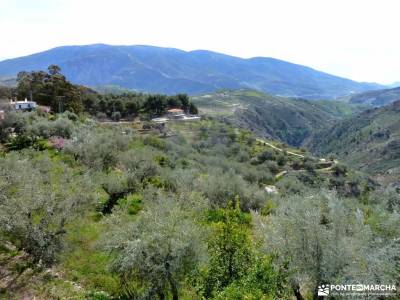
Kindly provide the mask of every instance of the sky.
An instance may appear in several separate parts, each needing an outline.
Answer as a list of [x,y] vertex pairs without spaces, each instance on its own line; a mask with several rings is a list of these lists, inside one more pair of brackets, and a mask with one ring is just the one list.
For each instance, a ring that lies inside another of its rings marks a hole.
[[136,44],[172,47],[187,50],[205,49],[246,58],[257,56],[272,57],[308,66],[333,74],[360,81],[387,83],[400,82],[400,40],[399,36],[400,22],[400,0],[107,0],[0,0],[0,60],[31,54],[59,46],[101,43],[120,45],[132,45]]

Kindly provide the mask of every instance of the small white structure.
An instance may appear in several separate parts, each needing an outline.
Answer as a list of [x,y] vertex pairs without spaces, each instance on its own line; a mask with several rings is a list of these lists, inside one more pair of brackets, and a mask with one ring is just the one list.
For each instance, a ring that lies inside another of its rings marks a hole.
[[267,187],[266,185],[264,189],[267,193],[272,194],[277,194],[278,192],[278,190],[276,186],[271,185],[267,185]]
[[0,110],[0,121],[5,119],[5,114],[4,110]]
[[28,111],[35,110],[37,106],[37,103],[34,101],[28,101],[25,97],[25,100],[23,101],[10,101],[10,106],[11,104],[12,109],[19,111]]
[[164,123],[168,121],[169,119],[165,117],[161,117],[157,118],[153,118],[152,121],[156,123]]
[[193,121],[200,120],[200,117],[196,115],[189,115],[185,113],[182,109],[176,108],[171,109],[167,110],[167,114],[161,117],[156,118],[152,119],[153,122],[158,123],[165,123],[169,121]]

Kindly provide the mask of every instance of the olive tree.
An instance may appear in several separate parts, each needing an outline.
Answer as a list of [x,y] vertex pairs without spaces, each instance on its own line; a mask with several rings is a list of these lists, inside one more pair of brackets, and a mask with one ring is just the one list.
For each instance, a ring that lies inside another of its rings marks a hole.
[[129,139],[116,130],[110,130],[106,131],[96,130],[90,127],[83,126],[75,131],[65,147],[65,151],[75,157],[75,159],[79,160],[88,166],[95,169],[104,169],[106,170],[115,166],[118,161],[118,155],[120,151],[125,151],[128,147]]
[[66,232],[66,224],[77,215],[78,210],[86,204],[91,203],[92,197],[89,179],[82,175],[78,178],[73,177],[71,170],[61,163],[55,164],[47,157],[35,160],[29,160],[24,155],[12,154],[0,160],[0,234],[13,243],[20,249],[26,251],[32,258],[34,263],[40,263],[44,265],[51,265],[63,247],[63,237]]
[[[277,253],[283,258],[290,260],[290,268],[293,274],[292,278],[294,287],[300,287],[316,292],[317,285],[323,283],[393,283],[398,275],[398,241],[391,236],[385,236],[373,231],[369,225],[361,208],[354,204],[348,199],[339,199],[335,194],[327,192],[314,192],[304,196],[296,195],[279,199],[275,213],[265,218],[255,213],[254,217],[258,235],[264,242],[264,252],[269,253]],[[294,289],[298,292],[298,288]]]
[[182,204],[168,196],[163,196],[155,192],[154,199],[147,199],[148,204],[140,214],[137,221],[128,225],[119,226],[121,218],[116,212],[107,220],[116,227],[106,238],[106,248],[115,253],[116,257],[111,267],[114,272],[118,274],[121,280],[123,294],[128,297],[143,299],[166,299],[169,294],[174,300],[179,298],[179,289],[182,281],[193,269],[202,258],[202,252],[201,232],[190,211],[183,209]]

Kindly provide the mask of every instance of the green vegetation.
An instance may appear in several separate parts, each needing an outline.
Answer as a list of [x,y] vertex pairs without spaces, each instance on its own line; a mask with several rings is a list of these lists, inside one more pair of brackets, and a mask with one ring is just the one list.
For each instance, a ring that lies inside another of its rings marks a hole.
[[[34,298],[45,299],[260,299],[317,299],[316,289],[319,284],[327,282],[399,284],[400,195],[395,190],[381,186],[364,174],[330,158],[318,159],[303,149],[295,149],[276,141],[260,139],[252,133],[223,120],[205,116],[197,122],[169,122],[162,126],[147,121],[152,114],[160,114],[169,106],[191,108],[186,95],[169,96],[129,94],[100,96],[93,94],[99,102],[92,102],[90,114],[69,112],[50,114],[40,112],[7,112],[0,125],[0,297],[8,299]],[[93,117],[102,103],[137,101],[143,99],[137,112],[141,122],[98,122]],[[391,120],[391,129],[398,123],[396,103],[379,122]],[[258,97],[256,92],[246,91],[244,97]],[[380,111],[366,111],[373,115]]]
[[388,105],[400,99],[400,88],[398,87],[388,89],[383,89],[368,91],[361,93],[340,98],[341,101],[343,101],[354,104],[359,104],[377,107]]
[[400,113],[399,102],[395,102],[388,106],[377,109],[371,109],[353,117],[338,123],[332,127],[317,134],[311,141],[309,147],[312,151],[321,155],[334,155],[343,160],[352,166],[378,177],[384,184],[391,183],[399,184],[398,180],[400,173],[400,149],[399,145],[400,133]]
[[61,74],[61,69],[55,65],[50,65],[48,68],[48,72],[43,71],[19,72],[17,78],[17,87],[15,92],[18,99],[28,99],[37,101],[39,104],[51,107],[55,111],[61,112],[66,110],[77,113],[83,112],[83,98],[88,89],[80,86],[76,86],[67,81],[64,75]]
[[190,51],[188,52],[177,49],[138,45],[128,46],[117,46],[101,44],[75,46],[63,46],[26,56],[0,62],[0,76],[10,75],[15,76],[21,69],[40,70],[46,67],[50,63],[62,65],[72,82],[78,83],[93,87],[98,86],[114,87],[112,91],[125,89],[167,94],[183,93],[194,94],[213,92],[217,89],[229,87],[236,89],[251,87],[260,91],[268,92],[276,95],[295,96],[310,99],[334,99],[351,93],[383,88],[384,86],[374,83],[362,83],[338,77],[303,66],[272,58],[260,57],[245,59],[205,50]]
[[35,100],[38,104],[51,107],[52,111],[60,113],[66,111],[77,113],[87,112],[101,119],[108,118],[118,121],[122,118],[133,118],[141,114],[146,114],[149,116],[159,116],[165,113],[168,108],[181,108],[186,112],[192,114],[198,114],[197,106],[190,102],[187,94],[178,94],[173,96],[144,94],[140,93],[127,92],[115,94],[99,94],[93,90],[89,89],[85,87],[71,84],[61,72],[61,69],[55,65],[48,66],[48,72],[41,71],[21,72],[18,75],[16,88],[0,87],[0,99],[5,99],[16,97],[19,99],[30,99]]
[[279,140],[293,146],[299,146],[306,142],[316,131],[326,129],[336,121],[349,116],[354,113],[362,110],[362,106],[353,106],[343,102],[329,101],[311,101],[299,99],[293,99],[269,95],[259,92],[251,90],[241,90],[237,91],[222,91],[214,94],[192,97],[192,101],[196,104],[203,113],[216,116],[226,121],[230,121],[235,126],[252,130],[256,135]]
[[[77,299],[288,299],[294,296],[312,297],[319,282],[349,278],[353,281],[375,279],[389,283],[398,280],[398,255],[395,237],[400,233],[399,217],[400,203],[399,195],[389,190],[382,194],[367,177],[344,166],[329,161],[322,162],[303,151],[286,148],[282,152],[258,141],[252,133],[212,119],[189,123],[170,123],[163,130],[170,132],[168,138],[152,125],[145,131],[136,130],[132,124],[103,125],[91,119],[69,113],[53,115],[31,113],[9,113],[1,124],[3,152],[0,161],[0,231],[1,247],[0,264],[12,280],[0,280],[2,296],[17,300],[22,294],[42,298],[68,298],[70,294]],[[278,193],[268,193],[264,188],[273,185]],[[376,255],[366,255],[366,249],[372,249]],[[291,154],[300,152],[304,157]]]
[[103,95],[95,94],[87,95],[84,100],[85,111],[101,119],[102,118],[108,117],[114,120],[116,119],[116,114],[121,118],[132,118],[137,116],[140,114],[147,114],[150,116],[159,116],[165,113],[167,109],[174,108],[179,108],[191,114],[197,114],[198,112],[197,107],[191,102],[186,94],[178,94],[173,96],[159,95],[152,95],[129,92],[118,94],[107,94]]

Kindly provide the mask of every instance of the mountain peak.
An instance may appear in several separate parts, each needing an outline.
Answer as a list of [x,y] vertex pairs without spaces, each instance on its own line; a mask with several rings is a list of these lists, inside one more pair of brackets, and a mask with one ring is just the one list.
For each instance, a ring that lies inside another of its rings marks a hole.
[[206,50],[183,51],[179,49],[142,45],[110,45],[99,43],[99,44],[63,46],[27,56],[0,62],[0,76],[14,76],[20,71],[44,70],[51,64],[57,64],[62,68],[63,72],[72,82],[92,86],[115,85],[123,88],[149,92],[198,94],[226,88],[231,89],[250,88],[272,94],[312,99],[335,98],[348,94],[353,91],[360,92],[381,87],[376,84],[361,83],[335,76],[303,66],[268,57],[257,57],[246,59]]

